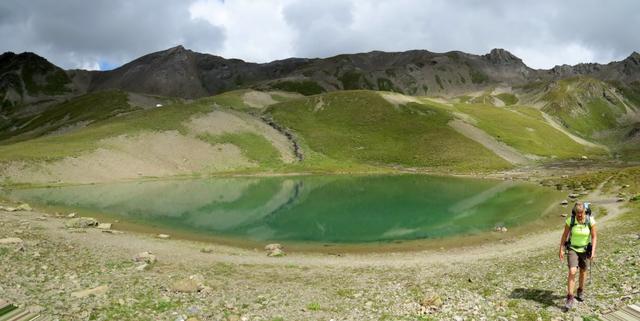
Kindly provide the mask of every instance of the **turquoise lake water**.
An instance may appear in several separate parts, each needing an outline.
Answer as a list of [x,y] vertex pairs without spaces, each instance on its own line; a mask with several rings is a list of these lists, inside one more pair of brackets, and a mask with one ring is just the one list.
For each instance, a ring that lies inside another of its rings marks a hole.
[[10,197],[36,203],[101,213],[109,218],[166,229],[173,229],[197,235],[238,238],[254,241],[288,241],[338,243],[364,243],[368,242],[442,238],[460,235],[468,235],[491,231],[497,226],[512,227],[533,222],[559,197],[556,192],[531,184],[502,181],[416,175],[399,175],[395,176],[321,176],[216,178],[185,180],[173,180],[13,190],[8,192]]

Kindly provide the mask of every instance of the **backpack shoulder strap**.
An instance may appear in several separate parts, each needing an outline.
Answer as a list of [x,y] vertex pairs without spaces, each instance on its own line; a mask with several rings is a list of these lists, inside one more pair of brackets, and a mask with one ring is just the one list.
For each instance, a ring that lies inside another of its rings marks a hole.
[[576,219],[575,215],[573,215],[571,216],[570,225],[570,229],[572,229],[576,224]]

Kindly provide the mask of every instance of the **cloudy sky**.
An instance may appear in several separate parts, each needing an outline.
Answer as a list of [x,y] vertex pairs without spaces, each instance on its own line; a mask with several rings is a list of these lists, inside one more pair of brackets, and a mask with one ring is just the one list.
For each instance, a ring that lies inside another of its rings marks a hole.
[[325,57],[343,53],[365,52],[373,50],[396,51],[423,49],[438,52],[454,50],[483,54],[494,48],[505,48],[523,59],[526,64],[535,68],[549,68],[558,64],[574,64],[582,62],[606,62],[623,59],[634,51],[640,51],[640,0],[550,0],[524,1],[496,0],[193,0],[27,0],[1,0],[0,8],[0,51],[33,51],[64,68],[107,69],[116,67],[144,54],[181,44],[192,50],[257,62],[264,62],[291,57]]

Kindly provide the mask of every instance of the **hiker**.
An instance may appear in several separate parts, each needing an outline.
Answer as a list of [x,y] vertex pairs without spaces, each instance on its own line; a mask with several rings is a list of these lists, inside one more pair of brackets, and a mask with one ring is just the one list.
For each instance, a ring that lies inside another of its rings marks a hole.
[[[588,260],[593,261],[596,256],[596,246],[597,242],[596,221],[590,214],[591,213],[587,203],[577,202],[575,205],[571,216],[566,219],[559,250],[559,259],[564,261],[565,249],[567,253],[567,260],[569,271],[567,285],[567,294],[565,306],[567,310],[572,308],[576,300],[582,302],[584,299],[584,294],[585,278],[589,264]],[[573,295],[575,286],[575,276],[579,266],[580,270],[579,277],[579,284],[576,296]]]

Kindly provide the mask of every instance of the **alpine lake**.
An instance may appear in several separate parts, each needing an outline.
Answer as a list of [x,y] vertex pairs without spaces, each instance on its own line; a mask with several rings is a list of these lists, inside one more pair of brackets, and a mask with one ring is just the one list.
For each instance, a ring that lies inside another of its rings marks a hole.
[[5,190],[4,196],[34,204],[65,215],[72,211],[84,216],[93,216],[104,222],[115,222],[114,229],[134,230],[151,233],[166,233],[178,238],[214,241],[248,247],[253,247],[271,242],[279,242],[311,249],[330,246],[365,247],[403,244],[437,244],[454,240],[465,244],[498,237],[496,227],[507,227],[511,235],[550,226],[555,222],[561,225],[558,203],[564,195],[552,189],[525,182],[418,175],[334,175],[328,176],[228,177],[166,180]]

